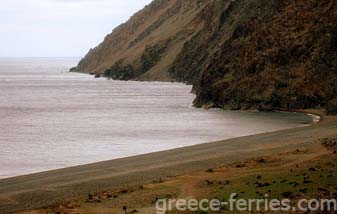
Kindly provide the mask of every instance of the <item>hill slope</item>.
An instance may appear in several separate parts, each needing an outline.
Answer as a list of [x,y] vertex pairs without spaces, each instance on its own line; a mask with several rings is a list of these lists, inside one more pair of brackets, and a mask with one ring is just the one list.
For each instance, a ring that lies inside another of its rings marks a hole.
[[[76,70],[89,73],[103,73],[112,67],[116,70],[114,79],[131,79],[166,80],[172,80],[167,71],[176,57],[183,47],[184,43],[201,28],[200,23],[193,23],[194,19],[202,8],[202,4],[197,0],[156,0],[142,10],[131,17],[129,21],[116,28],[111,34],[107,35],[105,39],[98,47],[91,49],[84,59],[80,62]],[[124,75],[124,73],[128,73],[128,69],[131,69],[131,74]]]
[[195,106],[219,107],[233,109],[259,109],[263,110],[326,107],[332,113],[337,113],[337,21],[337,4],[335,0],[233,0],[156,0],[136,14],[126,23],[117,28],[97,47],[91,50],[74,70],[91,73],[101,73],[114,79],[157,80],[165,81],[176,80],[194,85],[194,91],[197,95]]

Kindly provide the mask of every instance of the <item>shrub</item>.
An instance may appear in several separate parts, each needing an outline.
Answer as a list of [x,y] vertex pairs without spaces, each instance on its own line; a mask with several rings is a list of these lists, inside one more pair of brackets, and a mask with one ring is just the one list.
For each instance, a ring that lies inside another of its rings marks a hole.
[[145,49],[145,51],[141,57],[141,61],[140,72],[143,73],[144,73],[152,68],[161,58],[163,53],[166,51],[168,44],[169,41],[165,41],[167,42],[162,42],[157,44],[153,46],[147,46]]
[[121,61],[117,61],[110,69],[108,69],[104,72],[104,76],[108,78],[111,78],[117,80],[128,80],[134,77],[134,71],[133,66],[129,64],[125,66],[126,65],[123,65]]

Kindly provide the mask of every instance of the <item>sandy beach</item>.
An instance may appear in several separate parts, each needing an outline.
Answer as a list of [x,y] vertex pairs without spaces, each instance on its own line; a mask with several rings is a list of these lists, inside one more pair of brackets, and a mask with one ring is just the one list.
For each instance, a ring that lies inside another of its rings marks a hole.
[[321,122],[310,126],[262,134],[193,146],[160,152],[108,161],[29,175],[0,180],[0,209],[1,213],[17,212],[24,210],[30,210],[50,206],[59,202],[75,199],[85,199],[89,193],[95,193],[134,187],[151,183],[155,180],[165,180],[173,177],[187,174],[212,168],[216,168],[233,163],[243,161],[262,156],[277,154],[281,152],[291,151],[295,149],[300,149],[317,144],[321,138],[332,137],[336,135],[337,131],[337,118],[332,116],[322,116]]

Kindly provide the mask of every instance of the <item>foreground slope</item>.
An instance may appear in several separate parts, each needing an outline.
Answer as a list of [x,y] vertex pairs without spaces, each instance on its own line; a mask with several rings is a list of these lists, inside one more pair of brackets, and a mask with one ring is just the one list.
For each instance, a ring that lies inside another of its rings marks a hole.
[[335,0],[312,0],[308,1],[272,0],[156,0],[132,17],[129,21],[117,28],[97,47],[91,50],[73,71],[103,74],[113,79],[130,80],[158,80],[165,81],[174,80],[194,85],[194,91],[197,95],[195,106],[220,107],[230,109],[285,109],[326,107],[330,113],[337,113],[337,21],[337,4]]

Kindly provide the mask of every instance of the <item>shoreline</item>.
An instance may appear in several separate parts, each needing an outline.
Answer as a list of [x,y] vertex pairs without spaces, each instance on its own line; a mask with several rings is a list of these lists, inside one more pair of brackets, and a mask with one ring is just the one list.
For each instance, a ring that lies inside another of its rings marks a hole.
[[[309,126],[313,124],[318,123],[322,121],[324,116],[326,116],[322,109],[289,109],[291,110],[283,109],[274,109],[271,111],[278,112],[285,112],[300,113],[307,114],[307,115],[312,117],[313,119],[313,123],[308,125]],[[71,73],[85,74],[97,78],[94,76],[98,74],[94,73],[90,73],[74,69],[75,67],[71,68],[70,68],[68,72]],[[127,80],[129,81],[133,81],[137,82],[140,81],[151,82],[155,82],[157,81],[149,80]],[[161,80],[157,82],[165,82],[178,83],[180,82],[172,81],[163,81]],[[104,78],[110,80],[109,78],[105,77],[101,74],[100,75],[98,78]],[[192,104],[188,107],[191,108],[197,108]],[[215,108],[213,109],[218,109],[223,110],[220,108]],[[120,81],[122,80],[118,80],[116,81]],[[181,83],[179,84],[183,84],[185,83]],[[193,95],[193,92],[189,92],[192,93]],[[256,110],[254,111],[259,111],[257,110]]]
[[312,123],[307,125],[310,126],[316,124],[317,124],[323,121],[325,116],[328,116],[321,110],[311,109],[309,110],[276,110],[274,111],[285,112],[302,113],[307,115],[311,117],[312,117]]
[[197,171],[221,166],[227,164],[245,160],[263,155],[272,154],[312,144],[323,137],[336,135],[337,131],[337,117],[331,116],[325,116],[319,123],[308,126],[249,136],[202,144],[170,150],[124,158],[79,166],[4,179],[0,179],[0,210],[4,213],[39,208],[49,206],[55,203],[75,198],[83,198],[90,192],[100,192],[102,191],[146,184],[160,178],[166,178],[185,174]]
[[[114,159],[105,160],[89,163],[83,164],[64,167],[55,169],[51,169],[38,172],[36,172],[25,174],[17,175],[9,177],[0,177],[0,182],[1,180],[17,178],[19,177],[32,175],[60,170],[76,167],[84,166],[110,161],[127,158],[137,156],[145,155],[160,152],[168,151],[187,147],[191,147],[199,145],[208,144],[214,142],[229,140],[244,137],[254,136],[254,135],[271,133],[276,131],[269,131],[267,132],[259,133],[251,135],[244,135],[239,137],[235,137],[226,139],[222,139],[215,141],[205,142],[188,146],[180,147],[169,149],[140,154],[138,155],[126,156]],[[311,126],[318,123],[322,122],[324,113],[321,112],[321,117],[317,112],[315,113],[310,110],[274,110],[271,112],[298,113],[307,115],[312,118],[312,122],[304,125],[300,125],[297,127],[293,127],[296,128]],[[294,128],[287,128],[285,129],[275,130],[277,131],[288,130]],[[222,109],[213,108],[213,110],[215,109],[220,111],[224,109]],[[245,112],[244,109],[243,112]]]
[[275,111],[285,112],[302,113],[316,117],[318,117],[320,121],[319,122],[323,120],[324,120],[325,117],[328,116],[325,111],[326,110],[320,109],[293,109],[289,110],[283,109],[275,109]]

